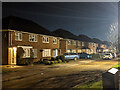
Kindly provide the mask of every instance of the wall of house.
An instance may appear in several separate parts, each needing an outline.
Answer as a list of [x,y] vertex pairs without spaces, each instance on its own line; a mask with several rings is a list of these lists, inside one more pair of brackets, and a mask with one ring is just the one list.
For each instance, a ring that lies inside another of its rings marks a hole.
[[66,47],[67,43],[66,45],[67,41],[63,39],[61,39],[60,42],[59,46],[60,45],[61,54],[62,54],[66,53],[67,45]]
[[[38,41],[36,42],[30,42],[29,39],[29,33],[22,33],[22,41],[16,41],[15,38],[15,32],[13,31],[11,31],[12,35],[12,46],[31,46],[34,48],[32,49],[37,49],[37,58],[34,59],[34,61],[37,61],[43,58],[43,59],[50,59],[53,55],[53,49],[59,49],[59,37],[57,40],[57,44],[53,44],[53,37],[50,36],[50,38],[48,35],[49,39],[49,43],[43,43],[42,41],[42,37],[44,36],[40,35],[37,35]],[[42,56],[42,52],[39,50],[43,50],[44,49],[51,49],[51,56],[49,57],[44,57]],[[58,52],[58,56],[60,53],[61,52]],[[9,46],[11,46],[10,43]]]
[[2,33],[2,64],[8,64],[8,52],[7,54],[8,50],[8,35],[9,37],[8,32],[7,30],[3,30]]

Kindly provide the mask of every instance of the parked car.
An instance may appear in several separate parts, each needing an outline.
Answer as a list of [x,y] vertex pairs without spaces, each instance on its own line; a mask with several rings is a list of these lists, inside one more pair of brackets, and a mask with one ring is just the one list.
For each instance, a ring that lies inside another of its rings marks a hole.
[[112,59],[113,57],[114,56],[110,53],[105,53],[103,57],[103,59]]
[[79,59],[79,55],[76,53],[65,53],[64,55],[66,60],[67,59],[71,59],[75,60]]
[[84,53],[78,53],[79,57],[79,58],[90,59],[92,58],[92,55],[88,54],[83,52]]

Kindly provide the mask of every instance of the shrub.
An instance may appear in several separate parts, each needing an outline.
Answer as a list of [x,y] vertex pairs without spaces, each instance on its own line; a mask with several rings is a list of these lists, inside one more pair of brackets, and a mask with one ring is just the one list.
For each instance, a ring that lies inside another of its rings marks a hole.
[[26,58],[28,59],[19,59],[17,63],[19,65],[27,65],[32,64],[33,60]]
[[59,62],[56,60],[53,62],[56,64]]
[[101,58],[100,57],[100,55],[98,54],[91,54],[93,59]]
[[51,56],[51,60],[54,61],[55,61],[56,58],[52,57]]
[[51,62],[46,60],[45,62],[44,60],[44,64],[49,65],[51,64]]
[[58,63],[62,63],[62,59],[61,61],[59,58]]
[[50,64],[55,64],[55,62],[53,61],[49,61],[52,63]]

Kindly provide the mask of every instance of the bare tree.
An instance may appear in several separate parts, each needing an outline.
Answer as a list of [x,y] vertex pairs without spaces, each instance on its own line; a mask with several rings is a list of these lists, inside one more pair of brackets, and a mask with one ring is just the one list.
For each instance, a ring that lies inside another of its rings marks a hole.
[[109,42],[111,42],[111,47],[115,52],[118,51],[118,23],[116,22],[110,25],[110,30],[108,34],[107,35]]

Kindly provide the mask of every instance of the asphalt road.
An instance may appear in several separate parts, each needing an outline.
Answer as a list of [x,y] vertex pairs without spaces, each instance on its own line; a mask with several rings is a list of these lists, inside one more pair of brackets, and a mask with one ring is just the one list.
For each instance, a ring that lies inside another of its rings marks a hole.
[[74,62],[74,61],[65,64],[49,65],[41,65],[25,66],[21,66],[9,67],[3,66],[3,70],[12,70],[12,72],[4,73],[3,74],[3,79],[2,84],[3,88],[71,88],[75,87],[84,83],[101,80],[102,76],[101,78],[102,73],[109,69],[113,66],[117,64],[118,64],[119,59],[116,59],[112,60],[104,60],[100,61],[90,60],[79,60]]

